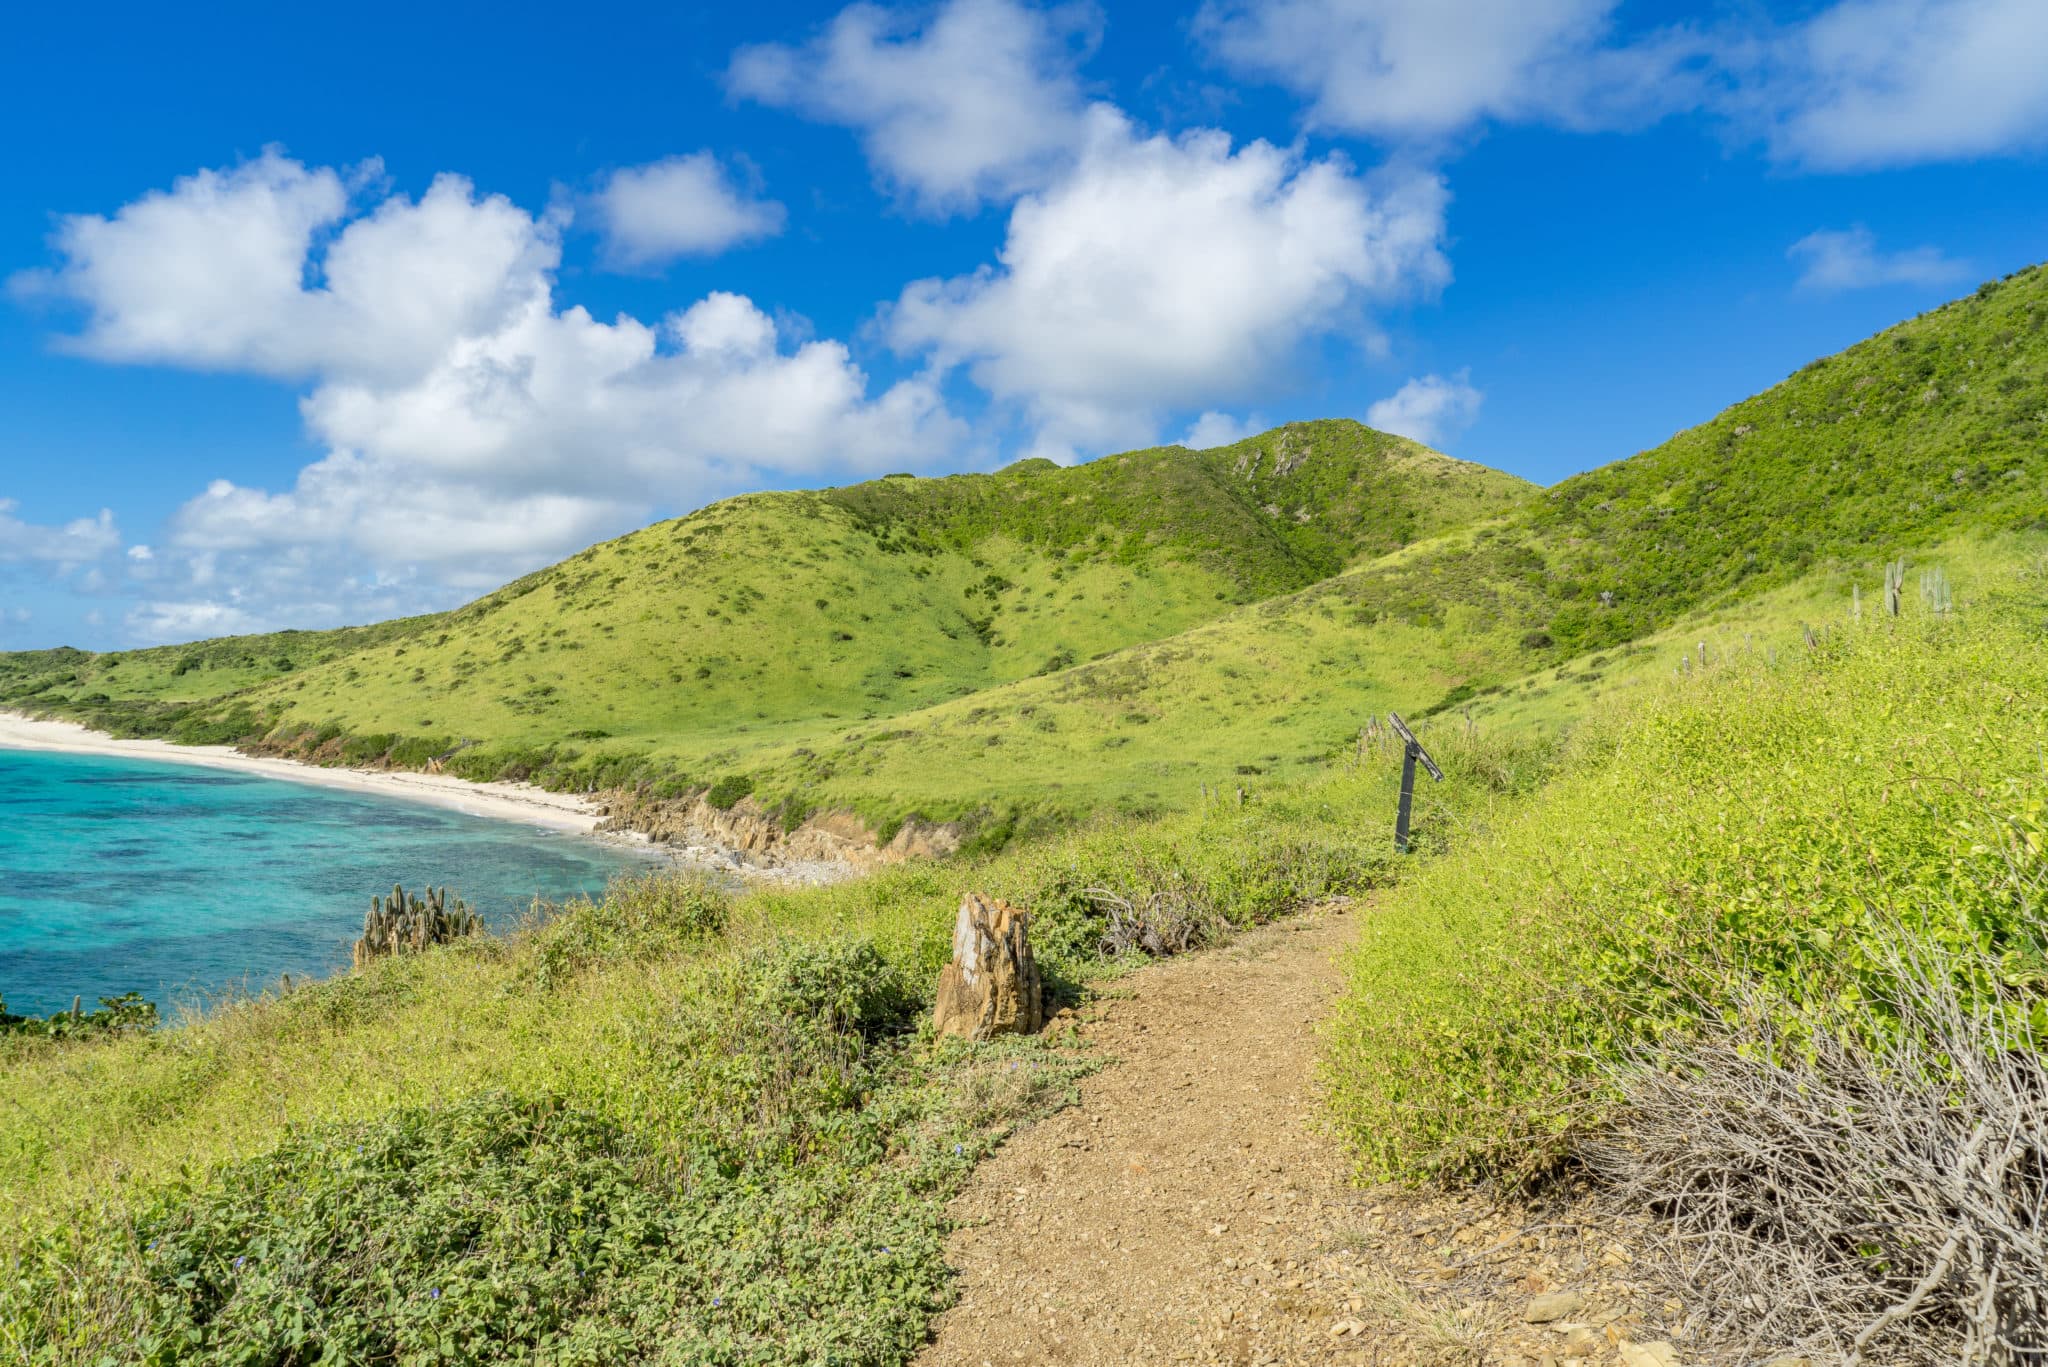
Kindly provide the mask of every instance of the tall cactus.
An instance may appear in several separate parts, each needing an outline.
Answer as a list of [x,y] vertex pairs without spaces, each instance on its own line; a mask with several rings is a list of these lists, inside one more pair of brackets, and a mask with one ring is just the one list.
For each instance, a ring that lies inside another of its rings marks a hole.
[[1947,613],[1953,609],[1953,598],[1952,589],[1944,569],[1938,566],[1921,574],[1920,585],[1923,601],[1931,611],[1938,614]]
[[374,959],[401,952],[415,952],[477,932],[481,927],[480,917],[446,888],[427,887],[425,899],[406,893],[402,886],[395,884],[389,897],[373,897],[363,925],[363,934],[354,944],[353,965],[358,972]]

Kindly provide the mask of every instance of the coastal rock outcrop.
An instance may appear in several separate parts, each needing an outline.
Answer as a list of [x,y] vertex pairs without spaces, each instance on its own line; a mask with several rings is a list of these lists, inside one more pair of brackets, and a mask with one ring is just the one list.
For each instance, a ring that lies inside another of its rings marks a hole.
[[1004,902],[971,891],[963,898],[956,921],[952,959],[942,970],[935,1008],[936,1031],[977,1040],[1003,1033],[1035,1033],[1044,1023],[1042,983],[1029,942],[1029,913]]
[[767,866],[806,862],[840,863],[862,871],[921,857],[942,857],[958,850],[963,833],[953,824],[906,821],[888,842],[878,842],[874,832],[855,814],[842,810],[819,813],[786,831],[779,816],[746,797],[726,808],[715,807],[702,795],[664,799],[629,791],[616,791],[601,798],[603,814],[598,831],[635,831],[658,843],[712,846],[738,852],[748,861]]

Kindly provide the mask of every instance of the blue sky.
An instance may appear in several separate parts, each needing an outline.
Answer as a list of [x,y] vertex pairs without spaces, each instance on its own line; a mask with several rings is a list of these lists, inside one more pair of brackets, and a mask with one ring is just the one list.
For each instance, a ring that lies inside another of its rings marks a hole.
[[992,467],[1029,454],[1072,460],[1161,441],[1215,442],[1294,418],[1356,416],[1544,483],[1631,454],[1869,333],[2045,255],[2048,9],[2037,0],[1871,0],[1684,6],[1581,0],[1219,0],[1191,7],[952,0],[936,6],[582,6],[124,7],[14,14],[0,58],[0,124],[17,131],[0,217],[0,647],[127,645],[289,625],[320,626],[447,606],[595,540],[739,491]]

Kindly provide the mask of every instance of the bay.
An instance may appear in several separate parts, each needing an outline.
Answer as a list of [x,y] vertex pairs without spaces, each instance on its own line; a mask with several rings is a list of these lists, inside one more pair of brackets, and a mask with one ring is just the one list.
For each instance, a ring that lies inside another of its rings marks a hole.
[[395,798],[382,798],[178,763],[0,749],[0,998],[11,1013],[41,1015],[133,989],[165,1010],[203,1005],[225,992],[268,988],[285,972],[297,979],[345,970],[370,897],[400,882],[415,892],[429,883],[450,886],[497,930],[516,924],[536,896],[553,900],[600,889],[612,874],[650,862],[636,851],[584,837]]

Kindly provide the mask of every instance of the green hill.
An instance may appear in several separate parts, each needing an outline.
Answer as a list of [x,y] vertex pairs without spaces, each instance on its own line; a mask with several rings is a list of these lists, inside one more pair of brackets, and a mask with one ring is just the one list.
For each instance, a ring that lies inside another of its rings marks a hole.
[[1470,707],[1475,714],[1558,721],[1615,678],[1642,670],[1660,632],[1687,636],[1706,622],[1785,632],[1803,615],[1844,610],[1852,581],[1874,593],[1881,563],[1897,554],[2008,557],[2048,523],[2048,273],[2034,267],[1884,332],[1649,450],[1542,490],[1348,422],[1299,423],[1217,451],[1148,450],[1065,469],[1042,462],[932,481],[899,476],[834,491],[749,495],[596,547],[452,613],[337,633],[293,633],[95,657],[62,652],[0,658],[0,702],[61,712],[107,727],[202,739],[251,737],[318,759],[416,764],[470,741],[448,764],[471,777],[525,776],[571,789],[650,781],[658,794],[747,790],[789,820],[820,806],[852,806],[883,828],[902,816],[1180,808],[1212,786],[1323,763],[1370,713]]
[[1347,421],[1295,425],[1205,453],[1162,447],[1067,468],[1032,460],[993,474],[929,480],[900,475],[835,491],[746,495],[592,548],[453,612],[337,632],[292,632],[98,656],[62,651],[0,657],[0,701],[74,715],[106,728],[200,740],[294,738],[322,759],[421,761],[470,740],[457,767],[481,776],[581,766],[594,778],[646,766],[678,787],[745,764],[765,747],[794,750],[836,739],[849,723],[892,717],[1172,634],[1527,498],[1528,484]]
[[1164,640],[854,732],[812,756],[774,755],[820,784],[853,783],[913,798],[960,801],[963,772],[992,792],[1011,784],[1088,807],[1116,799],[1129,809],[1185,805],[1207,783],[1319,764],[1343,746],[1365,715],[1393,707],[1416,714],[1470,702],[1474,716],[1563,721],[1605,684],[1690,648],[1711,627],[1718,651],[1762,632],[1796,640],[1800,624],[1846,614],[1856,582],[1873,606],[1884,563],[1900,554],[1985,570],[2038,549],[2048,525],[2048,272],[2034,267],[1823,360],[1654,449],[1565,481],[1500,515],[1465,525]]

